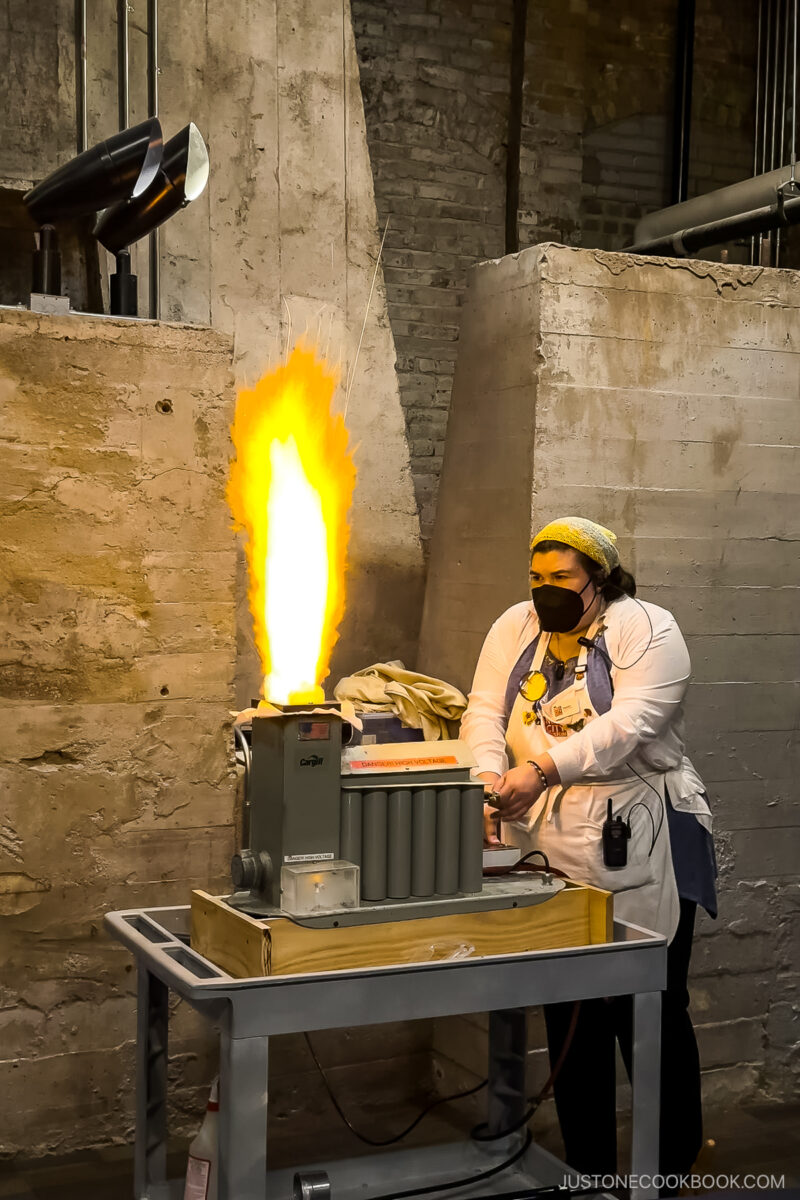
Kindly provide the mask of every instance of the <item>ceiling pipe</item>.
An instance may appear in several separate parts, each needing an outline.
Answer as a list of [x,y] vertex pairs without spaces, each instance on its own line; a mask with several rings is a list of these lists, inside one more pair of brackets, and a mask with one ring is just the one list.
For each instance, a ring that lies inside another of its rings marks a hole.
[[680,258],[690,257],[699,250],[709,246],[721,244],[736,239],[770,232],[780,228],[800,223],[800,196],[784,197],[783,193],[777,192],[777,198],[773,203],[745,212],[727,216],[698,225],[681,228],[647,241],[638,242],[624,250],[629,253],[666,256]]
[[777,193],[782,189],[792,193],[793,165],[788,164],[775,170],[706,194],[644,216],[635,226],[634,241],[636,245],[669,236],[679,230],[697,227],[775,204]]

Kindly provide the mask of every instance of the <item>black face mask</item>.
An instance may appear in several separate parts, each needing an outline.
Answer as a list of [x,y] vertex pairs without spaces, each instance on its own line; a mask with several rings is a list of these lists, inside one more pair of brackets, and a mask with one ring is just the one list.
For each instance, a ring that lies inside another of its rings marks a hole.
[[547,632],[565,633],[575,628],[586,610],[582,598],[583,593],[592,581],[590,578],[580,593],[568,588],[545,584],[531,589],[532,601],[539,620],[541,629]]

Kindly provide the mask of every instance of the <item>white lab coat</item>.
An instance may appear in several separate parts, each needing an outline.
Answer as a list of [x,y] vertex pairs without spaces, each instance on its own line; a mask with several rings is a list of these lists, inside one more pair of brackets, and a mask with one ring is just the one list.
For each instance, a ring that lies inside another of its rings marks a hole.
[[[584,881],[614,891],[616,915],[673,937],[678,915],[677,893],[672,870],[663,793],[667,785],[674,807],[692,812],[710,829],[710,814],[700,779],[684,753],[682,701],[689,681],[690,665],[686,645],[672,615],[661,607],[626,597],[610,604],[603,615],[605,642],[612,664],[613,702],[609,712],[592,715],[583,728],[559,739],[548,735],[541,725],[521,725],[522,705],[516,702],[508,728],[504,694],[514,665],[540,631],[531,601],[512,606],[493,624],[481,653],[460,734],[476,757],[477,771],[502,773],[510,766],[547,751],[559,770],[561,785],[547,790],[522,821],[504,827],[504,836],[525,848],[540,848]],[[600,833],[608,796],[613,798],[615,815],[636,813],[627,869],[610,871],[603,866]],[[647,835],[648,817],[632,806],[640,801],[648,806],[659,834],[655,848]],[[634,771],[647,779],[651,787],[637,779]],[[660,810],[652,786],[662,798]]]

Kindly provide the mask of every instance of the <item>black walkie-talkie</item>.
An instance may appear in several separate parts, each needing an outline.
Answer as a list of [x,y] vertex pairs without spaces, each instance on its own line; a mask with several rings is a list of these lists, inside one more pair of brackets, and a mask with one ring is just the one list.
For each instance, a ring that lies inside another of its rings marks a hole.
[[612,868],[620,868],[627,866],[627,842],[631,835],[630,824],[621,817],[613,818],[612,799],[610,796],[607,803],[607,817],[602,828],[603,858],[605,866]]

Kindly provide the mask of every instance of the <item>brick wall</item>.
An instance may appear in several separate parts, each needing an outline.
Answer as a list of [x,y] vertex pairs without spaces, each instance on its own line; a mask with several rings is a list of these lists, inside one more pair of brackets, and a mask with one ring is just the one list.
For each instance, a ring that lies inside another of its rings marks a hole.
[[507,128],[511,0],[478,3],[456,0],[435,4],[420,0],[386,3],[375,0],[351,0],[380,226],[388,221],[383,264],[421,523],[428,534],[432,526],[459,327],[459,308],[467,270],[474,262],[504,254],[505,142]]
[[[503,254],[512,1],[416,0],[380,4],[373,0],[351,0],[355,26],[380,224],[389,223],[384,254],[385,277],[423,535],[430,536],[434,520],[466,268],[476,262]],[[584,0],[538,0],[528,8],[522,124],[518,227],[521,247],[548,240],[615,250],[629,243],[639,217],[670,202],[671,115],[675,47],[674,0],[654,0],[645,6],[619,0],[596,6]],[[690,195],[744,178],[751,171],[756,7],[748,0],[698,0]]]

